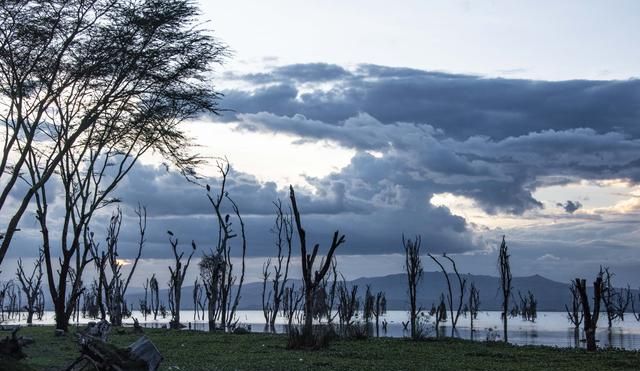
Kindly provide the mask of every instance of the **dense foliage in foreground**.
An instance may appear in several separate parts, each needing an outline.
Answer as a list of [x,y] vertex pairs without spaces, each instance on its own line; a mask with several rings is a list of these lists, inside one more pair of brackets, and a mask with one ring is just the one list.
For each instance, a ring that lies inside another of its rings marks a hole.
[[[146,329],[146,333],[157,346],[164,357],[161,370],[299,370],[303,369],[326,370],[334,369],[347,370],[577,370],[636,370],[640,364],[640,352],[608,350],[589,354],[582,350],[563,349],[547,347],[526,347],[452,339],[430,340],[415,343],[406,339],[386,338],[363,340],[343,340],[332,342],[328,348],[320,351],[294,351],[285,349],[286,337],[282,335],[260,334],[228,334],[158,329]],[[20,330],[21,335],[33,337],[37,342],[27,348],[28,358],[20,363],[36,370],[54,370],[70,363],[78,354],[74,336],[54,337],[53,327],[31,327]],[[117,345],[126,346],[139,337],[126,328],[124,333],[111,332],[110,341]],[[6,363],[1,369],[7,369]]]

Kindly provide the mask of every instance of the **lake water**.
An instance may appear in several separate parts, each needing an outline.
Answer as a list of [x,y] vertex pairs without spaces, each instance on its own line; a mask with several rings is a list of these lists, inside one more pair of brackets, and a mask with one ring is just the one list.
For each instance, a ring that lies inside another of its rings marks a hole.
[[[538,318],[534,323],[517,318],[509,318],[509,342],[518,345],[543,345],[563,347],[583,347],[584,343],[579,340],[584,338],[581,331],[576,339],[574,329],[567,320],[566,313],[560,312],[538,312]],[[607,328],[606,313],[601,315],[598,323],[597,338],[599,342],[599,347],[608,347],[621,348],[632,350],[640,350],[640,322],[636,321],[633,314],[626,314],[624,322],[616,322],[611,329]],[[499,312],[491,311],[489,312],[480,312],[474,323],[473,335],[470,329],[469,317],[460,316],[457,326],[457,337],[482,341],[489,340],[500,340],[502,333],[502,325]],[[404,311],[390,311],[383,317],[389,323],[385,333],[380,325],[380,336],[401,337],[408,336],[407,331],[403,329],[402,322],[408,320],[408,314]],[[251,332],[261,332],[266,331],[262,311],[257,310],[237,311],[238,322],[243,325],[250,325]],[[208,327],[207,321],[201,320],[194,320],[194,310],[182,310],[181,315],[181,321],[189,328],[206,331]],[[159,317],[157,322],[152,320],[152,316],[148,316],[146,323],[140,312],[134,310],[133,317],[139,318],[141,325],[148,327],[161,327],[169,322],[169,317],[163,319]],[[34,319],[34,325],[54,324],[53,312],[46,312],[41,322]],[[276,323],[276,332],[285,332],[286,319],[279,317]],[[452,335],[448,321],[440,325],[440,334],[447,336]],[[12,320],[3,322],[8,325],[23,324],[24,320],[18,321]],[[84,324],[94,319],[80,317],[79,323]],[[124,319],[125,325],[133,325],[133,319]],[[429,336],[435,336],[435,332],[432,327]]]

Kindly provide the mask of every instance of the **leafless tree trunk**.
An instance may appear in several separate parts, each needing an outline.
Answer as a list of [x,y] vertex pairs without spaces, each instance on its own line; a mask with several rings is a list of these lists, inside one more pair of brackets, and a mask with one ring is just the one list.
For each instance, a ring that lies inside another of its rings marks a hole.
[[611,328],[614,321],[619,320],[624,320],[624,314],[632,301],[632,298],[630,288],[624,289],[616,289],[613,284],[612,279],[614,275],[607,266],[603,269],[601,266],[600,270],[600,274],[603,278],[603,282],[602,299],[607,313],[608,327]]
[[16,274],[21,286],[22,290],[25,294],[26,298],[27,324],[32,324],[33,318],[33,314],[39,311],[37,300],[41,292],[41,288],[43,275],[42,265],[44,257],[43,256],[41,251],[34,265],[32,272],[28,275],[24,270],[22,259],[18,259],[18,266]]
[[477,319],[477,315],[479,311],[480,303],[479,294],[479,290],[476,288],[474,283],[472,282],[470,287],[469,302],[468,306],[470,315],[470,323],[471,333],[473,337],[474,320]]
[[418,317],[422,310],[422,308],[418,306],[417,299],[417,289],[423,275],[423,268],[420,255],[421,241],[421,236],[418,235],[414,240],[406,239],[403,234],[402,240],[405,252],[405,269],[407,273],[408,291],[409,297],[410,311],[411,339],[417,339],[418,335]]
[[432,255],[429,253],[428,255],[440,268],[446,280],[448,290],[447,299],[449,306],[451,321],[451,336],[453,337],[455,332],[458,319],[461,313],[466,289],[466,279],[462,278],[458,271],[454,260],[445,254],[443,254],[443,257],[451,262],[458,281],[459,294],[458,297],[458,304],[455,316],[453,310],[454,306],[453,301],[453,293],[450,280],[447,272],[443,265]]
[[321,262],[318,270],[314,270],[314,265],[319,249],[319,244],[315,244],[311,253],[308,254],[306,242],[306,232],[302,225],[299,209],[296,201],[294,189],[290,185],[290,198],[299,239],[301,251],[301,255],[304,301],[304,323],[303,336],[308,345],[312,345],[313,337],[313,310],[315,306],[314,299],[315,293],[331,266],[336,249],[345,242],[345,236],[340,234],[338,230],[335,231],[328,251],[325,257]]
[[173,268],[169,266],[170,275],[169,288],[169,302],[172,318],[170,322],[170,328],[181,328],[180,315],[181,291],[185,276],[192,257],[196,250],[196,246],[194,241],[192,241],[192,250],[185,265],[183,267],[182,260],[184,252],[178,254],[177,249],[179,240],[173,237],[174,235],[171,231],[167,231],[174,256],[175,264]]
[[[276,220],[272,231],[276,237],[275,242],[277,250],[276,263],[272,265],[269,258],[263,267],[263,289],[262,296],[263,312],[266,324],[273,330],[275,325],[275,321],[280,309],[281,304],[288,277],[291,255],[293,232],[293,225],[291,213],[285,213],[282,206],[282,202],[279,200],[273,204],[276,206]],[[271,274],[271,268],[272,266],[274,275],[271,281],[270,289],[267,293],[267,283]]]
[[498,266],[500,275],[500,287],[502,291],[503,300],[502,307],[502,314],[504,342],[508,342],[508,333],[507,329],[508,327],[509,305],[509,299],[511,295],[512,287],[512,277],[509,259],[508,248],[505,241],[504,235],[499,250]]
[[601,298],[602,298],[603,282],[602,271],[596,279],[593,286],[594,293],[593,302],[594,302],[593,309],[593,313],[591,312],[585,279],[575,279],[575,286],[580,298],[582,308],[584,328],[588,351],[595,351],[597,348],[595,334],[596,336],[597,322],[599,318]]
[[154,321],[156,321],[159,310],[160,305],[159,298],[159,288],[158,281],[153,273],[149,283],[151,294],[151,308],[153,315]]

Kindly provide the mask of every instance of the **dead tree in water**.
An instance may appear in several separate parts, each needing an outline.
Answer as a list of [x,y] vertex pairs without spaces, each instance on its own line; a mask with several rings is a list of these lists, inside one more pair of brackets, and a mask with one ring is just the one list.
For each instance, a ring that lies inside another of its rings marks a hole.
[[472,282],[470,286],[469,302],[468,305],[470,317],[470,322],[471,334],[473,335],[474,320],[476,319],[479,311],[480,302],[479,295],[479,290],[476,288],[474,283]]
[[319,286],[329,270],[331,266],[336,249],[345,242],[345,236],[340,234],[338,230],[334,232],[331,244],[325,258],[321,262],[318,270],[314,270],[314,265],[319,249],[319,244],[315,244],[310,255],[307,250],[306,239],[306,232],[303,227],[293,187],[290,185],[290,199],[296,224],[300,245],[301,255],[304,303],[304,324],[303,335],[307,345],[313,345],[313,310],[315,307],[314,298],[316,290]]
[[499,250],[498,266],[500,274],[500,287],[502,291],[502,314],[504,342],[508,342],[508,333],[507,329],[508,325],[509,307],[509,299],[511,295],[512,285],[512,277],[509,259],[508,248],[505,241],[504,235]]
[[343,327],[343,330],[347,327],[352,325],[352,321],[354,317],[358,312],[360,305],[359,299],[357,297],[358,285],[352,285],[350,291],[345,280],[342,276],[342,282],[339,283],[338,288],[338,309],[340,326]]
[[619,320],[624,320],[624,314],[632,301],[631,291],[629,288],[625,289],[616,289],[613,284],[612,279],[614,274],[610,272],[608,267],[602,268],[601,266],[600,270],[600,274],[603,278],[603,282],[602,299],[606,310],[608,323],[608,327],[611,328],[614,321]]
[[448,290],[447,299],[449,306],[451,321],[451,336],[453,336],[456,330],[456,325],[462,310],[464,297],[466,290],[466,279],[462,278],[458,271],[454,260],[445,254],[443,254],[443,257],[451,262],[458,281],[459,296],[458,297],[458,303],[455,316],[454,313],[453,294],[450,280],[447,272],[443,265],[434,256],[429,253],[428,255],[440,268],[446,280]]
[[154,321],[156,322],[159,311],[160,306],[159,297],[159,285],[154,273],[152,276],[149,281],[149,285],[151,293],[150,298],[150,308],[153,314]]
[[172,318],[170,322],[170,327],[175,328],[180,328],[180,313],[181,291],[185,276],[192,257],[196,250],[196,246],[194,241],[192,241],[192,250],[184,266],[182,265],[183,251],[179,255],[177,251],[178,243],[178,239],[173,237],[174,235],[171,231],[167,231],[174,256],[175,261],[175,265],[173,268],[169,266],[170,275],[169,288],[169,302]]
[[379,337],[379,318],[387,312],[386,300],[385,293],[381,291],[376,294],[375,305],[374,304],[373,314],[375,318],[376,333],[376,337]]
[[418,306],[417,299],[417,287],[423,276],[423,268],[420,255],[421,238],[418,234],[414,240],[406,239],[403,234],[402,240],[405,252],[405,269],[407,273],[408,291],[409,297],[410,311],[411,339],[417,339],[418,335],[418,317],[422,309]]
[[588,351],[594,351],[597,349],[595,336],[597,327],[597,322],[599,318],[601,298],[602,298],[603,282],[602,272],[600,272],[593,285],[594,296],[593,297],[593,314],[591,311],[587,291],[586,280],[576,278],[574,282],[581,302],[583,316],[584,330]]
[[25,273],[21,258],[18,259],[18,266],[16,274],[20,283],[22,290],[25,294],[26,298],[26,304],[24,307],[27,312],[27,324],[32,324],[33,318],[33,314],[38,312],[40,310],[37,301],[42,292],[41,288],[42,284],[43,273],[42,266],[44,257],[41,251],[32,271],[29,275]]
[[[293,224],[291,214],[283,212],[282,203],[279,199],[275,204],[276,210],[276,219],[272,232],[275,236],[275,243],[277,250],[276,264],[271,265],[271,259],[268,259],[263,268],[263,281],[262,304],[265,323],[273,330],[276,318],[279,312],[288,277],[291,255],[293,232]],[[270,267],[272,266],[274,276],[270,283],[270,288],[267,294],[267,284],[271,274]]]

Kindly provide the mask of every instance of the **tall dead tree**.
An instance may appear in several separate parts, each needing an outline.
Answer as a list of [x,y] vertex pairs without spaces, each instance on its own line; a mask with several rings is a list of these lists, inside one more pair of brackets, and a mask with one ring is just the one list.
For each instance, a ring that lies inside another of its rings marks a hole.
[[[0,210],[11,219],[0,229],[0,265],[5,256],[21,218],[37,193],[44,204],[45,185],[56,174],[73,176],[63,182],[67,195],[65,208],[77,214],[72,224],[65,218],[61,240],[60,269],[50,268],[51,253],[44,251],[48,274],[59,271],[48,283],[55,304],[57,328],[66,329],[68,323],[67,307],[60,302],[71,298],[71,312],[80,293],[82,271],[68,263],[76,254],[83,255],[83,234],[94,207],[100,204],[76,199],[78,192],[91,199],[105,197],[112,191],[106,186],[88,196],[88,189],[99,179],[76,174],[99,174],[100,161],[111,155],[125,160],[124,170],[137,159],[138,150],[153,142],[152,147],[183,170],[189,170],[194,159],[184,151],[188,141],[177,125],[182,121],[204,111],[216,113],[219,94],[212,89],[210,70],[226,54],[226,49],[197,25],[198,8],[189,0],[128,1],[100,0],[84,1],[0,1],[0,72],[1,99],[0,118],[5,129],[0,164]],[[66,282],[73,274],[78,279],[67,293]],[[15,186],[20,177],[28,182],[23,192]],[[47,218],[41,204],[38,213],[39,222]],[[19,199],[17,203],[6,203],[10,193]],[[136,143],[132,152],[125,150],[132,141]],[[65,286],[55,285],[57,276]],[[110,176],[110,184],[119,176]],[[118,145],[127,142],[124,150]]]
[[458,271],[454,260],[445,254],[443,254],[443,258],[449,260],[451,263],[458,281],[458,302],[455,315],[454,314],[453,292],[451,283],[447,271],[437,258],[429,253],[428,255],[440,268],[446,280],[448,290],[447,299],[450,311],[451,325],[451,336],[454,336],[456,329],[457,322],[462,311],[464,298],[466,290],[466,278],[462,278]]
[[499,249],[498,258],[498,267],[500,275],[500,286],[502,293],[502,313],[501,313],[503,325],[503,330],[504,342],[508,342],[508,333],[507,329],[508,327],[509,305],[509,298],[511,297],[512,285],[512,277],[509,260],[510,256],[508,253],[508,248],[505,241],[505,237],[504,235]]
[[38,300],[39,297],[42,291],[41,290],[43,274],[42,266],[44,258],[41,251],[38,258],[34,264],[34,268],[29,275],[25,272],[21,258],[18,259],[18,266],[16,275],[26,298],[26,304],[24,307],[27,312],[27,324],[32,324],[34,312],[35,314],[40,310]]
[[150,308],[153,314],[154,321],[156,321],[160,306],[159,295],[159,285],[154,273],[149,281],[150,292]]
[[607,315],[608,327],[611,328],[614,321],[620,320],[624,321],[624,315],[628,308],[632,300],[632,297],[630,288],[624,289],[617,289],[614,287],[612,279],[614,274],[610,272],[609,267],[601,268],[600,269],[600,274],[603,278],[603,283],[602,298]]
[[169,237],[169,241],[171,246],[175,261],[174,267],[169,266],[170,275],[169,288],[169,302],[172,318],[170,322],[170,328],[181,328],[180,317],[181,292],[186,273],[192,257],[196,250],[196,245],[194,241],[191,242],[192,250],[185,264],[183,266],[182,259],[185,253],[180,251],[179,255],[177,250],[179,241],[174,236],[173,232],[167,231]]
[[470,290],[468,304],[469,311],[470,317],[470,325],[471,333],[473,336],[474,321],[477,317],[479,311],[480,303],[479,290],[475,286],[473,281],[470,286]]
[[593,312],[591,312],[587,291],[586,280],[577,278],[574,281],[576,289],[580,298],[580,302],[582,307],[584,330],[588,352],[597,350],[596,339],[595,334],[596,336],[597,323],[599,318],[603,287],[603,282],[602,271],[597,277],[593,285]]
[[[284,211],[281,200],[277,200],[274,204],[276,208],[276,218],[274,226],[271,231],[275,236],[275,243],[277,251],[276,262],[272,265],[269,258],[263,267],[263,287],[262,300],[263,312],[265,319],[265,323],[273,330],[276,318],[279,312],[287,282],[291,256],[293,233],[293,224],[291,214]],[[273,272],[273,277],[267,286],[267,284],[271,275]],[[269,291],[266,290],[269,285]]]
[[303,286],[304,306],[304,321],[303,336],[307,346],[312,345],[313,339],[313,310],[315,306],[314,300],[316,291],[322,282],[331,267],[336,249],[345,242],[345,236],[340,234],[338,230],[334,232],[332,240],[326,255],[321,261],[317,270],[314,267],[319,249],[319,244],[315,244],[311,253],[308,254],[306,236],[306,232],[302,225],[301,217],[295,196],[294,188],[290,185],[290,199],[300,244]]
[[410,314],[411,338],[413,339],[417,339],[420,332],[418,328],[418,317],[422,310],[422,308],[418,306],[417,297],[417,288],[423,276],[423,268],[420,255],[421,241],[421,235],[416,236],[414,240],[405,238],[403,234],[402,241],[405,252],[405,269],[407,273],[407,279],[410,309],[409,314]]
[[[237,204],[230,196],[226,186],[231,167],[228,160],[218,160],[216,164],[221,177],[219,193],[215,195],[211,195],[211,187],[207,185],[207,197],[214,210],[217,222],[218,236],[216,247],[203,256],[204,267],[201,263],[201,274],[209,303],[210,309],[218,308],[217,312],[209,309],[209,314],[219,316],[222,327],[226,330],[233,328],[237,321],[236,312],[240,299],[246,271],[245,263],[247,244],[245,225]],[[241,253],[241,268],[238,276],[232,261],[232,244],[238,236]],[[239,225],[239,231],[234,230],[233,226],[234,218]],[[215,323],[216,318],[209,317],[210,326]],[[202,272],[203,266],[206,271],[203,277]],[[230,208],[230,213],[225,212]]]

